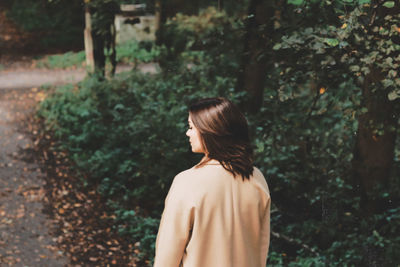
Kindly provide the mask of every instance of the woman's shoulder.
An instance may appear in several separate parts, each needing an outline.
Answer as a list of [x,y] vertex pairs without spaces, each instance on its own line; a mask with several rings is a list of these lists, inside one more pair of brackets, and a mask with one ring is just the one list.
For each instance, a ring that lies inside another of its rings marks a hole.
[[191,177],[194,172],[193,166],[192,168],[184,170],[179,173],[175,176],[175,180],[185,179],[186,178]]
[[258,168],[254,166],[253,169],[253,174],[252,178],[255,180],[256,184],[257,184],[261,187],[269,194],[269,189],[266,178],[265,178],[263,174]]
[[261,171],[260,169],[255,166],[253,166],[253,176],[261,177],[265,177],[264,176]]
[[193,180],[205,174],[203,173],[213,172],[212,168],[209,167],[211,166],[205,165],[206,166],[197,167],[197,165],[196,165],[189,169],[187,169],[177,174],[175,177],[176,180],[189,180],[187,179]]
[[208,183],[205,183],[204,175],[202,175],[200,169],[195,168],[191,168],[178,173],[174,178],[170,190],[170,194],[177,198],[185,199],[185,201],[195,200],[198,196],[203,190],[201,189],[206,187]]
[[190,180],[194,177],[192,176],[196,173],[193,168],[189,168],[191,169],[187,169],[183,171],[182,171],[175,176],[173,182],[175,184],[180,184],[185,183],[183,184],[190,183]]
[[196,187],[202,187],[207,185],[209,181],[213,181],[215,177],[220,176],[223,171],[222,166],[210,165],[206,165],[199,167],[196,165],[191,168],[183,171],[177,174],[174,179],[173,183],[182,186],[189,188]]
[[[198,178],[202,178],[203,180],[205,176],[210,177],[214,176],[219,176],[223,173],[229,173],[219,164],[206,164],[198,168],[198,164],[189,169],[187,169],[179,173],[175,176],[175,180],[192,180]],[[259,181],[263,181],[266,185],[266,180],[264,176],[260,170],[256,167],[254,165],[253,170],[253,178]]]

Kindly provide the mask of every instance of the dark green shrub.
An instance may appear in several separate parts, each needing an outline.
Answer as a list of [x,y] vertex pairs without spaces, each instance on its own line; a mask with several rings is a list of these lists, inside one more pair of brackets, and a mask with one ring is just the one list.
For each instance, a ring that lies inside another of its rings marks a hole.
[[10,5],[8,16],[20,26],[23,30],[36,33],[38,36],[38,44],[42,46],[49,47],[55,46],[64,47],[67,45],[74,48],[83,47],[83,34],[84,24],[83,1],[58,1],[36,0],[14,0]]
[[128,63],[134,62],[135,64],[143,62],[148,62],[155,61],[158,57],[160,53],[159,49],[154,44],[154,42],[150,41],[146,41],[138,42],[134,40],[131,40],[116,46],[117,58],[117,62],[121,62]]
[[239,22],[229,17],[223,12],[219,12],[214,8],[209,8],[200,12],[199,16],[191,16],[180,14],[167,22],[160,34],[163,43],[159,60],[162,68],[166,71],[176,71],[181,67],[190,64],[202,63],[207,69],[208,73],[203,74],[211,76],[217,75],[234,79],[238,70],[242,44],[240,40],[243,33],[243,25]]
[[52,69],[57,68],[80,67],[82,67],[86,57],[84,51],[76,52],[71,52],[71,51],[63,54],[55,55],[50,55],[43,58],[37,61],[37,65],[36,66],[40,68],[48,68]]

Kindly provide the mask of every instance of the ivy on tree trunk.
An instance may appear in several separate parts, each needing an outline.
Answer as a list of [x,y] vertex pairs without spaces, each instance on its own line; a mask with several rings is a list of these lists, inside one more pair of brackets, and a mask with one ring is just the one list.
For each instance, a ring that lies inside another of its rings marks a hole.
[[101,77],[105,77],[106,61],[108,57],[111,64],[110,74],[114,75],[116,67],[115,33],[116,34],[114,22],[115,16],[119,10],[119,3],[115,0],[109,0],[105,1],[93,0],[88,3],[89,10],[91,17],[91,24],[93,44],[94,67],[94,72]]

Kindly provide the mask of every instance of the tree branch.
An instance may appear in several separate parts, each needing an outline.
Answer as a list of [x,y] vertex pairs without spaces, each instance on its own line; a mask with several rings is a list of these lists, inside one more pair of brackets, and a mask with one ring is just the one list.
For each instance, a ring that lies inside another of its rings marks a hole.
[[316,256],[319,256],[319,254],[315,249],[311,248],[307,245],[299,241],[285,235],[277,233],[278,232],[271,231],[271,235],[279,239],[282,239],[289,243],[294,244],[300,246],[306,250],[310,252]]

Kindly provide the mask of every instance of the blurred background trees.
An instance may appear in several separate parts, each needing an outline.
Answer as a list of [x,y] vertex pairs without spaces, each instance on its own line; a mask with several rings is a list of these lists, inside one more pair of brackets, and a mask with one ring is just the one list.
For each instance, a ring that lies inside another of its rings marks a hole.
[[[39,113],[47,122],[48,127],[60,141],[60,149],[67,150],[78,170],[91,173],[83,183],[95,185],[116,212],[116,230],[134,241],[140,240],[140,257],[144,260],[152,258],[156,233],[165,195],[174,176],[181,171],[194,165],[199,158],[191,154],[185,137],[187,113],[186,104],[199,97],[225,96],[239,104],[246,112],[251,128],[256,154],[256,164],[264,173],[270,186],[273,203],[272,216],[272,237],[269,264],[279,266],[397,266],[399,262],[400,237],[396,234],[400,227],[400,153],[398,135],[400,87],[399,67],[400,57],[400,18],[398,1],[374,0],[259,0],[181,1],[177,0],[133,1],[36,1],[30,5],[22,5],[30,0],[10,1],[9,16],[27,30],[40,31],[47,27],[44,35],[62,45],[75,38],[82,43],[84,4],[90,5],[97,12],[94,16],[107,18],[92,21],[97,32],[109,34],[117,8],[104,8],[106,4],[117,6],[122,3],[146,4],[147,12],[156,16],[155,41],[131,41],[129,51],[116,47],[115,54],[117,60],[124,52],[128,61],[152,61],[160,67],[156,74],[144,74],[136,70],[105,80],[87,79],[78,85],[59,88],[42,103]],[[99,51],[107,54],[108,42]],[[55,34],[63,33],[60,40]],[[47,13],[53,7],[56,11]]]
[[67,1],[57,0],[50,1],[46,0],[4,0],[1,4],[3,5],[8,17],[14,21],[21,29],[27,32],[34,33],[35,37],[33,42],[28,45],[31,47],[23,47],[27,50],[44,51],[42,50],[56,47],[63,50],[70,49],[81,49],[83,46],[82,33],[84,26],[84,19],[83,15],[82,4],[80,0]]

